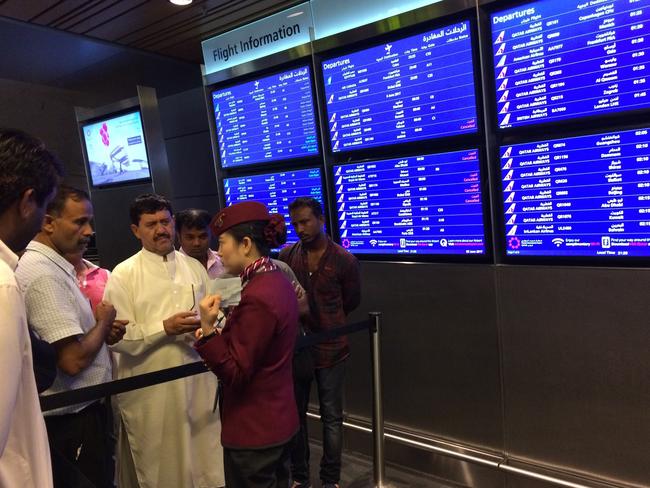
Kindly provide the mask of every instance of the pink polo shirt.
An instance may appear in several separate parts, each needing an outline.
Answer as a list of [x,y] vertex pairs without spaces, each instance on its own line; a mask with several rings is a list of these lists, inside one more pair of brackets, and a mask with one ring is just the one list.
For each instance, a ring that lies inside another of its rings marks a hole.
[[[208,249],[207,272],[210,279],[220,278],[225,272],[222,262],[217,253],[211,249]],[[183,249],[182,246],[179,250],[182,254],[187,255],[187,253]]]
[[88,298],[91,304],[93,312],[94,312],[98,303],[102,301],[106,284],[110,274],[108,270],[101,268],[86,260],[83,260],[87,268],[82,276],[77,275],[79,288],[84,295]]

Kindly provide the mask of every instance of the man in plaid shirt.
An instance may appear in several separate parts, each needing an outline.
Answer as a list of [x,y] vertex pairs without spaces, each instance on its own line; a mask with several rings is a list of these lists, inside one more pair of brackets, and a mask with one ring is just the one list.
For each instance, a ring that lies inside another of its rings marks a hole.
[[[289,265],[308,294],[310,313],[301,320],[306,333],[315,333],[344,325],[348,314],[358,307],[361,295],[359,265],[355,257],[331,240],[324,231],[324,217],[321,204],[313,198],[297,198],[289,207],[291,222],[300,238],[299,242],[282,250],[279,259]],[[316,383],[318,391],[321,417],[323,424],[323,457],[321,461],[320,477],[324,488],[338,487],[341,466],[343,406],[343,394],[345,362],[350,353],[347,337],[339,337],[314,346],[313,353]],[[309,475],[309,451],[306,416],[311,386],[311,377],[299,378],[296,374],[295,389],[301,426],[292,451],[292,468],[293,486],[304,488],[310,486]]]

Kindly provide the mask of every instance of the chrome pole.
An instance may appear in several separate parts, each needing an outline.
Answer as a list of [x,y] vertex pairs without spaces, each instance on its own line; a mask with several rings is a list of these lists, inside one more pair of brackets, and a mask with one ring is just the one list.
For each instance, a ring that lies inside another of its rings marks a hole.
[[375,488],[381,488],[385,486],[385,456],[383,404],[381,366],[381,312],[371,312],[369,315],[370,325],[369,329],[372,369],[373,405],[372,427],[373,441],[373,480]]

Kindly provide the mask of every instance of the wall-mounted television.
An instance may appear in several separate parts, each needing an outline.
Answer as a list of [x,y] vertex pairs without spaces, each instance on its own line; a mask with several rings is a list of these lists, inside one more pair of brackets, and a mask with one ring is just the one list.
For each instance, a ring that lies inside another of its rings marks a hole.
[[294,230],[291,225],[288,207],[291,202],[299,197],[312,197],[324,204],[324,196],[321,170],[317,168],[303,169],[263,173],[254,175],[226,178],[223,181],[226,206],[248,200],[254,200],[264,203],[272,213],[279,213],[285,217],[287,229],[287,245],[298,240]]
[[341,245],[355,254],[434,255],[482,255],[486,253],[479,156],[478,149],[340,165],[334,167],[334,180],[336,200],[336,221]]
[[269,163],[291,159],[318,156],[319,152],[318,131],[315,114],[311,76],[309,66],[304,66],[214,90],[212,94],[213,112],[220,163],[222,168],[228,168],[263,163]]
[[94,187],[101,187],[122,184],[130,182],[150,179],[150,171],[146,143],[140,111],[135,110],[127,113],[105,117],[82,125],[83,138],[87,159],[90,184]]
[[594,1],[570,0],[540,0],[490,14],[498,127],[502,129],[610,113],[650,108],[650,86],[647,67],[647,51],[650,46],[648,26],[650,11],[645,3],[627,0]]
[[477,132],[477,119],[470,21],[466,21],[377,45],[341,56],[326,59],[321,62],[331,148],[335,153]]
[[505,224],[506,254],[510,256],[650,257],[650,129],[638,129],[502,146],[500,152]]

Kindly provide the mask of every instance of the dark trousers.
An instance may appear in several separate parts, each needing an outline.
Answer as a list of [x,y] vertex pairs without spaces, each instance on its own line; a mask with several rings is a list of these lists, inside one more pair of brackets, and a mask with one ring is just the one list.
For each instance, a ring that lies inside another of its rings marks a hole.
[[55,488],[78,488],[92,486],[99,488],[113,488],[112,458],[108,411],[107,407],[102,403],[96,402],[77,413],[45,417],[52,459]]
[[223,448],[225,481],[227,488],[287,488],[289,484],[289,443],[280,446],[262,449],[235,449]]
[[[314,373],[318,392],[320,412],[323,429],[323,455],[320,465],[320,478],[323,483],[338,483],[340,479],[343,432],[343,392],[345,369],[345,360],[331,367],[316,369]],[[297,482],[304,484],[309,481],[309,461],[310,457],[306,413],[308,408],[311,386],[311,380],[295,381],[294,386],[300,421],[300,429],[293,440],[291,453],[292,479]]]

